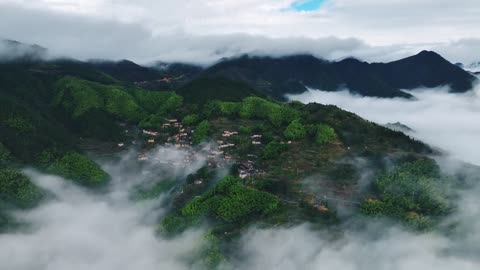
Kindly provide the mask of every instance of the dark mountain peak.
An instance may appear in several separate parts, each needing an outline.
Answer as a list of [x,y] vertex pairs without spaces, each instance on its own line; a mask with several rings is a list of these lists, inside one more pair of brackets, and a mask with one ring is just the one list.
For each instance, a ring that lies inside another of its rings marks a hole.
[[382,65],[376,67],[378,71],[389,84],[394,85],[400,89],[414,89],[420,87],[425,87],[432,88],[442,86],[450,86],[453,92],[465,92],[472,89],[473,83],[476,78],[458,66],[451,63],[436,52],[424,50],[416,55],[403,59]]
[[[426,65],[428,66],[438,64],[449,65],[454,66],[454,65],[437,53],[433,51],[431,51],[423,50],[417,54],[412,56],[395,61],[386,64],[390,64],[405,63],[411,65],[420,65],[424,66]],[[430,66],[433,67],[435,66]]]
[[123,59],[119,61],[115,64],[119,64],[117,65],[125,67],[140,68],[144,68],[134,62],[126,59]]
[[253,56],[246,55],[236,58],[225,59],[202,72],[201,76],[212,77],[223,77],[235,81],[240,81],[265,94],[281,99],[286,94],[303,92],[307,87],[329,91],[347,88],[351,91],[365,96],[388,97],[412,97],[401,89],[414,89],[420,87],[429,87],[450,86],[453,92],[465,92],[471,89],[475,77],[457,66],[451,63],[435,52],[425,50],[415,55],[389,63],[368,63],[352,57],[336,62],[330,62],[308,54],[302,54],[279,57]]
[[417,54],[417,56],[428,57],[439,57],[444,58],[442,57],[437,53],[433,51],[426,50],[422,50],[421,52]]
[[364,61],[362,61],[356,58],[352,57],[348,57],[338,62],[333,63],[340,66],[353,66],[368,65],[368,63]]

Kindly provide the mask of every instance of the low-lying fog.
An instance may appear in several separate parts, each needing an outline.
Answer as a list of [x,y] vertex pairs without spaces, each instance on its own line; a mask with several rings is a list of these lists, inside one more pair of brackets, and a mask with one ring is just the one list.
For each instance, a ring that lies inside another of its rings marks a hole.
[[[80,270],[183,269],[197,269],[189,259],[200,249],[205,230],[201,228],[187,232],[177,238],[168,240],[157,237],[155,233],[158,219],[166,210],[161,198],[144,202],[134,202],[129,199],[129,190],[137,184],[163,180],[173,176],[183,176],[201,167],[205,161],[203,155],[198,153],[198,163],[187,169],[173,168],[164,164],[183,160],[187,153],[167,148],[158,148],[150,153],[152,162],[142,167],[137,166],[136,154],[126,153],[121,160],[105,162],[101,165],[113,178],[107,193],[94,194],[58,177],[46,175],[28,169],[24,170],[37,184],[53,193],[57,197],[30,211],[20,211],[13,214],[31,225],[28,230],[0,235],[0,269],[13,270]],[[458,191],[461,196],[457,203],[458,211],[446,219],[441,227],[451,229],[421,234],[412,233],[377,222],[356,231],[347,231],[341,239],[331,242],[328,231],[319,232],[310,230],[308,224],[292,228],[252,229],[244,234],[232,263],[234,269],[269,269],[404,270],[480,270],[480,198],[480,184],[476,188]],[[456,157],[480,165],[480,145],[477,141],[480,134],[480,98],[478,89],[474,92],[462,95],[447,94],[443,89],[413,91],[418,101],[390,100],[357,97],[346,93],[328,93],[313,90],[300,96],[290,97],[305,102],[316,102],[334,104],[378,123],[401,122],[416,130],[414,136],[446,150]],[[457,224],[452,230],[450,224]]]

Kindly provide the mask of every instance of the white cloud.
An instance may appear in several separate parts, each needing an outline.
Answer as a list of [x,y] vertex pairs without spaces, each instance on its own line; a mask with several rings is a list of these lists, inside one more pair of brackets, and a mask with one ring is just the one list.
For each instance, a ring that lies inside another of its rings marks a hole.
[[187,232],[173,239],[164,239],[156,235],[156,230],[160,217],[165,214],[166,208],[161,206],[162,197],[150,201],[134,202],[130,200],[132,187],[166,180],[173,176],[183,177],[192,170],[198,169],[205,161],[201,153],[198,157],[198,163],[184,171],[180,166],[165,165],[156,160],[168,154],[167,161],[172,164],[183,161],[186,152],[160,148],[150,152],[150,162],[142,166],[137,163],[135,152],[130,152],[117,161],[111,161],[103,165],[112,177],[112,182],[107,191],[96,193],[77,186],[62,178],[38,173],[30,169],[24,172],[39,186],[52,193],[54,198],[31,210],[14,212],[15,217],[31,226],[18,232],[0,234],[0,269],[25,270],[31,269],[48,270],[60,270],[64,269],[77,270],[89,269],[96,270],[121,270],[142,269],[146,270],[167,269],[177,270],[190,269],[194,258],[204,243],[204,231],[200,228]]
[[[204,1],[158,1],[144,0],[134,1],[88,0],[84,1],[58,0],[27,1],[0,0],[0,33],[5,37],[42,45],[51,48],[54,52],[81,58],[128,58],[143,62],[155,60],[177,60],[206,63],[237,53],[262,51],[278,53],[310,52],[325,58],[355,56],[373,61],[392,60],[415,53],[422,49],[437,49],[452,61],[472,62],[477,56],[480,33],[478,15],[480,6],[476,0],[469,0],[456,3],[443,0],[439,3],[425,0],[413,1],[377,1],[328,0],[319,11],[306,13],[288,10],[292,0],[238,1],[212,0]],[[353,47],[336,50],[335,45],[342,47],[352,39],[358,43]],[[336,36],[337,44],[328,43]],[[330,48],[326,51],[318,48],[326,47],[325,42]]]

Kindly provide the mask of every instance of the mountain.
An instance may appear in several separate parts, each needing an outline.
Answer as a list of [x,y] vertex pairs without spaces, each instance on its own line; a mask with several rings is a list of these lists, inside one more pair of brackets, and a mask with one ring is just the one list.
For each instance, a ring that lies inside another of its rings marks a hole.
[[[17,61],[0,63],[0,234],[29,231],[37,225],[15,213],[19,210],[34,211],[45,202],[63,199],[45,185],[40,185],[20,168],[33,168],[39,172],[62,177],[54,181],[66,181],[94,194],[95,200],[104,198],[110,203],[113,194],[124,194],[125,202],[137,206],[145,202],[155,227],[156,237],[171,238],[185,231],[202,226],[207,233],[201,238],[208,242],[192,255],[193,260],[206,261],[211,266],[200,269],[217,269],[236,254],[239,239],[251,228],[285,228],[307,223],[318,229],[330,231],[335,239],[348,226],[363,226],[365,221],[387,219],[413,231],[432,230],[445,221],[458,200],[457,196],[446,191],[455,186],[465,187],[468,178],[463,175],[445,175],[433,157],[442,155],[427,145],[404,134],[373,123],[335,106],[312,103],[307,105],[297,102],[285,103],[273,100],[242,81],[224,78],[195,76],[175,91],[156,91],[143,88],[134,79],[154,79],[162,71],[142,67],[131,62],[93,63],[63,59],[52,61]],[[338,63],[344,69],[351,67],[352,71],[344,76],[356,84],[354,69],[359,61],[348,59]],[[309,61],[315,66],[319,60],[301,57],[296,60],[300,66]],[[479,175],[478,168],[473,167],[467,175]],[[109,165],[103,168],[94,161],[103,161]],[[160,207],[148,207],[157,199]],[[292,68],[291,72],[298,76],[304,75]],[[287,85],[302,86],[290,80]],[[122,166],[119,172],[110,166]],[[42,215],[42,220],[48,220],[50,215]]]
[[113,77],[119,80],[133,83],[134,82],[145,81],[159,79],[162,75],[157,70],[142,66],[128,60],[114,61],[91,60],[87,63],[93,66],[92,67]]
[[476,78],[456,65],[452,64],[436,53],[428,51],[423,51],[418,54],[404,59],[388,63],[367,63],[353,58],[349,58],[336,62],[331,62],[316,58],[310,55],[297,55],[278,58],[242,56],[238,58],[224,60],[204,71],[201,76],[210,77],[222,77],[246,83],[264,94],[283,99],[285,94],[301,93],[310,88],[319,89],[327,91],[338,91],[346,88],[353,92],[364,96],[385,97],[412,97],[400,89],[413,89],[419,87],[434,87],[446,85],[450,85],[453,92],[466,92],[472,88],[472,83]]
[[174,88],[171,84],[180,85],[180,81],[184,83],[196,75],[201,72],[202,68],[194,65],[179,63],[169,63],[169,64],[158,62],[151,66],[142,66],[128,60],[115,61],[93,60],[88,62],[96,69],[122,81],[138,84],[144,87],[161,89],[161,87]]
[[372,69],[384,80],[389,84],[400,89],[413,89],[419,87],[427,87],[431,88],[446,85],[450,85],[452,92],[462,93],[471,89],[476,78],[459,67],[449,62],[438,54],[431,51],[423,51],[418,54],[404,59],[384,64],[372,64]]
[[34,61],[44,59],[47,55],[48,50],[47,49],[37,45],[33,45],[27,44],[12,40],[4,39],[0,39],[0,61],[10,61],[15,60],[30,61]]
[[406,134],[410,133],[411,132],[415,132],[415,130],[414,130],[408,126],[399,122],[395,122],[397,123],[388,123],[383,126],[392,130],[402,132]]
[[192,81],[180,88],[176,90],[176,93],[184,98],[185,102],[192,104],[204,104],[211,100],[234,101],[240,101],[245,98],[251,96],[256,96],[263,97],[264,95],[245,84],[244,83],[223,78],[201,78]]

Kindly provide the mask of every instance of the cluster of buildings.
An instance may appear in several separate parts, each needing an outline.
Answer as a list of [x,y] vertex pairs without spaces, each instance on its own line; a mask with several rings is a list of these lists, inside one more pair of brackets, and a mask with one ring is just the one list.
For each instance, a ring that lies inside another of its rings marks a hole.
[[[235,159],[230,150],[235,148],[236,144],[230,142],[231,138],[238,135],[239,133],[235,131],[224,130],[222,134],[223,139],[218,140],[216,141],[218,146],[207,151],[207,165],[210,167],[226,167],[235,163]],[[169,119],[162,126],[162,128],[176,127],[179,131],[174,134],[169,133],[164,145],[167,146],[173,146],[180,149],[191,149],[192,145],[192,138],[193,130],[184,127],[179,123],[177,119]],[[263,175],[265,172],[259,169],[255,168],[255,161],[249,160],[239,164],[238,176],[243,179],[257,177]],[[149,143],[155,143],[155,139],[159,136],[165,134],[165,132],[160,132],[147,130],[143,130],[143,135],[147,137]],[[192,149],[184,158],[181,165],[186,166],[195,161],[195,153]],[[262,135],[258,134],[255,134],[250,137],[252,144],[257,145],[261,145]],[[142,154],[138,156],[138,160],[144,161],[149,159],[148,155]],[[197,179],[194,184],[199,185],[203,183],[203,179]],[[257,156],[251,154],[247,156],[253,159]],[[171,164],[175,166],[180,164]]]
[[241,163],[239,167],[239,177],[242,179],[256,177],[265,174],[265,172],[259,169],[256,169],[254,166],[255,162],[249,160],[249,161]]
[[168,119],[166,123],[162,124],[162,128],[165,129],[172,127],[172,126],[178,128],[182,128],[182,126],[180,122],[176,119]]

